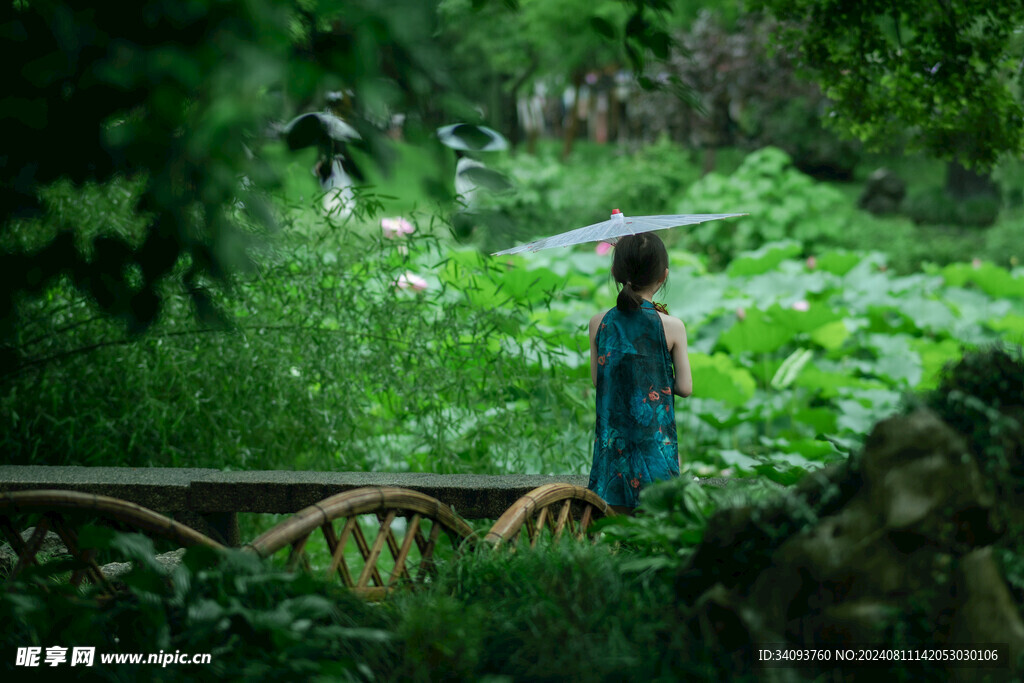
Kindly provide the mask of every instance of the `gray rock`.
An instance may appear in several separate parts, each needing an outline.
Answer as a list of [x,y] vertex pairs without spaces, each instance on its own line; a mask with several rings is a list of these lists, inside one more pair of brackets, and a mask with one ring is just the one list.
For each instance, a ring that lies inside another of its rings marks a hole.
[[890,530],[916,534],[939,547],[952,551],[959,544],[964,550],[991,542],[995,535],[989,513],[994,501],[963,439],[929,410],[919,410],[909,415],[895,417],[878,423],[866,442],[863,457],[864,477],[872,507],[881,513],[886,527]]
[[885,168],[879,168],[870,175],[858,200],[858,206],[874,214],[894,213],[898,211],[906,192],[906,182],[890,170]]
[[[964,556],[959,563],[955,577],[956,592],[959,602],[953,621],[950,641],[968,646],[980,643],[1009,643],[1009,661],[1016,662],[1024,651],[1024,622],[989,546]],[[960,680],[983,680],[978,676]],[[977,675],[985,670],[976,670]]]
[[[935,625],[934,646],[1009,642],[1011,663],[1024,654],[1024,621],[989,546],[1000,534],[993,521],[996,506],[1008,504],[992,495],[963,439],[929,410],[920,410],[877,423],[866,441],[859,467],[844,473],[841,468],[801,483],[796,494],[812,512],[805,526],[773,546],[770,534],[756,535],[754,522],[765,513],[749,506],[717,513],[694,557],[698,576],[715,575],[720,583],[702,592],[689,611],[689,627],[721,651],[784,642],[795,647],[829,644],[842,647],[881,641],[907,615]],[[722,553],[704,551],[708,544],[715,548],[741,547],[755,563],[752,570],[734,555],[732,563],[719,561]],[[784,527],[799,517],[776,514],[766,519]],[[814,498],[821,486],[851,493]],[[770,562],[750,549],[753,541],[770,554]],[[1020,680],[1019,669],[1000,671]],[[729,585],[728,576],[743,576],[743,580]]]
[[[48,531],[37,553],[37,557],[42,559],[59,555],[67,555],[68,551],[62,539],[54,532]],[[3,543],[0,547],[0,571],[7,573],[13,570],[16,565],[18,558],[16,553],[9,543]],[[25,543],[31,538],[35,531],[35,527],[30,527],[19,533]]]
[[[181,562],[185,552],[185,548],[178,548],[180,549],[157,555],[154,558],[163,571],[168,574],[172,572]],[[134,566],[132,562],[115,562],[101,566],[100,569],[104,576],[111,580],[117,580],[121,578],[132,570]]]
[[133,568],[133,564],[129,562],[113,562],[100,567],[100,570],[104,577],[112,581],[117,581],[130,572]]

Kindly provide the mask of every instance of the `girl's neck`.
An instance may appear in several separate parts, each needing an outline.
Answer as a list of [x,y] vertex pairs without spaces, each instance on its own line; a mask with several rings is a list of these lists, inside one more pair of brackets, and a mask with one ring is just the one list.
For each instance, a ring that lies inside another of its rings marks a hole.
[[640,291],[636,292],[645,300],[653,303],[653,297],[657,292],[659,288],[655,287],[648,290]]

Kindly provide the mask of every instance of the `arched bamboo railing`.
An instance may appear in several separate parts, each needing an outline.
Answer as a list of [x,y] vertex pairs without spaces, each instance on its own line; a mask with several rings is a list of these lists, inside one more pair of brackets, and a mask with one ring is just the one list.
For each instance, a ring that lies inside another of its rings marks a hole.
[[[6,580],[16,579],[27,566],[39,564],[37,556],[48,532],[52,531],[60,537],[73,561],[70,582],[77,587],[85,579],[100,586],[104,594],[111,594],[114,590],[96,562],[95,549],[82,547],[78,532],[82,516],[116,522],[131,529],[176,542],[182,546],[202,545],[213,548],[222,548],[221,544],[200,533],[165,516],[133,503],[106,496],[58,490],[39,490],[0,493],[0,532],[10,545],[17,558],[15,565]],[[23,538],[18,526],[35,529],[27,540]]]
[[581,541],[588,536],[591,523],[598,518],[614,514],[604,501],[590,490],[569,484],[554,483],[541,486],[524,495],[499,518],[485,537],[485,541],[494,546],[513,546],[525,540],[533,548],[544,534],[557,541],[566,533]]
[[[304,509],[247,544],[246,548],[266,559],[288,547],[287,567],[294,569],[300,565],[309,568],[306,545],[317,529],[321,530],[331,556],[327,577],[337,575],[343,584],[369,599],[380,599],[397,586],[422,583],[434,575],[437,546],[442,530],[456,550],[474,539],[472,528],[454,513],[450,507],[431,497],[408,489],[381,487],[367,487],[338,494]],[[370,514],[377,520],[377,535],[371,543],[359,522],[360,518]],[[377,564],[386,550],[393,561],[390,573],[381,571]],[[406,519],[404,532],[393,528],[398,518]],[[358,553],[346,553],[353,543]],[[340,531],[335,528],[336,521],[341,523]],[[410,566],[418,563],[415,573]],[[429,525],[429,534],[423,531]]]
[[[380,599],[396,587],[426,583],[435,575],[438,545],[442,531],[456,552],[477,539],[471,527],[443,502],[413,490],[391,487],[366,487],[338,494],[305,508],[245,545],[245,549],[267,559],[287,549],[286,567],[311,569],[307,548],[318,528],[326,542],[329,559],[327,577],[337,576],[345,586],[370,599]],[[175,541],[182,546],[202,545],[219,549],[224,546],[183,524],[143,507],[117,498],[66,491],[41,490],[0,494],[0,532],[8,540],[18,559],[8,579],[16,578],[28,565],[37,564],[37,555],[49,530],[59,535],[74,561],[71,582],[78,586],[84,578],[101,586],[106,594],[114,591],[97,564],[94,550],[81,547],[75,525],[81,514],[117,522],[150,535]],[[491,547],[514,547],[526,543],[532,548],[544,536],[557,540],[567,535],[580,541],[589,537],[592,521],[614,513],[594,492],[563,482],[540,486],[521,497],[495,523],[484,538]],[[34,521],[35,530],[26,541],[16,527],[15,519],[24,528]],[[370,518],[377,534],[371,539],[363,528]],[[390,555],[390,566],[380,560]]]

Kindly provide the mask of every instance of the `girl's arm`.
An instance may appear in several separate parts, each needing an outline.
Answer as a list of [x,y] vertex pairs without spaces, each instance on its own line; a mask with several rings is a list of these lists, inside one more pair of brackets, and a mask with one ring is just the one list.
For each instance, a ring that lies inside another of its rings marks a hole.
[[685,327],[681,320],[670,316],[666,321],[666,331],[671,337],[670,351],[675,369],[675,383],[673,387],[673,394],[683,397],[689,397],[693,390],[692,375],[687,352],[687,339]]
[[590,366],[592,382],[595,388],[597,384],[597,371],[598,367],[597,360],[597,351],[596,338],[599,327],[604,315],[602,312],[592,317],[589,324],[590,356]]

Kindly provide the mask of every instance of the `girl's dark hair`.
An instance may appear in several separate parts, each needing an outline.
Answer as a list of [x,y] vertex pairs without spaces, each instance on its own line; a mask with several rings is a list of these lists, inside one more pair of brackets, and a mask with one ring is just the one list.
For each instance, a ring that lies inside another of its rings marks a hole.
[[613,276],[621,288],[617,298],[616,306],[619,311],[628,313],[639,309],[643,299],[639,292],[649,287],[661,278],[668,266],[668,255],[665,245],[658,236],[650,233],[643,233],[636,235],[628,235],[620,238],[614,248],[614,255],[611,270]]

